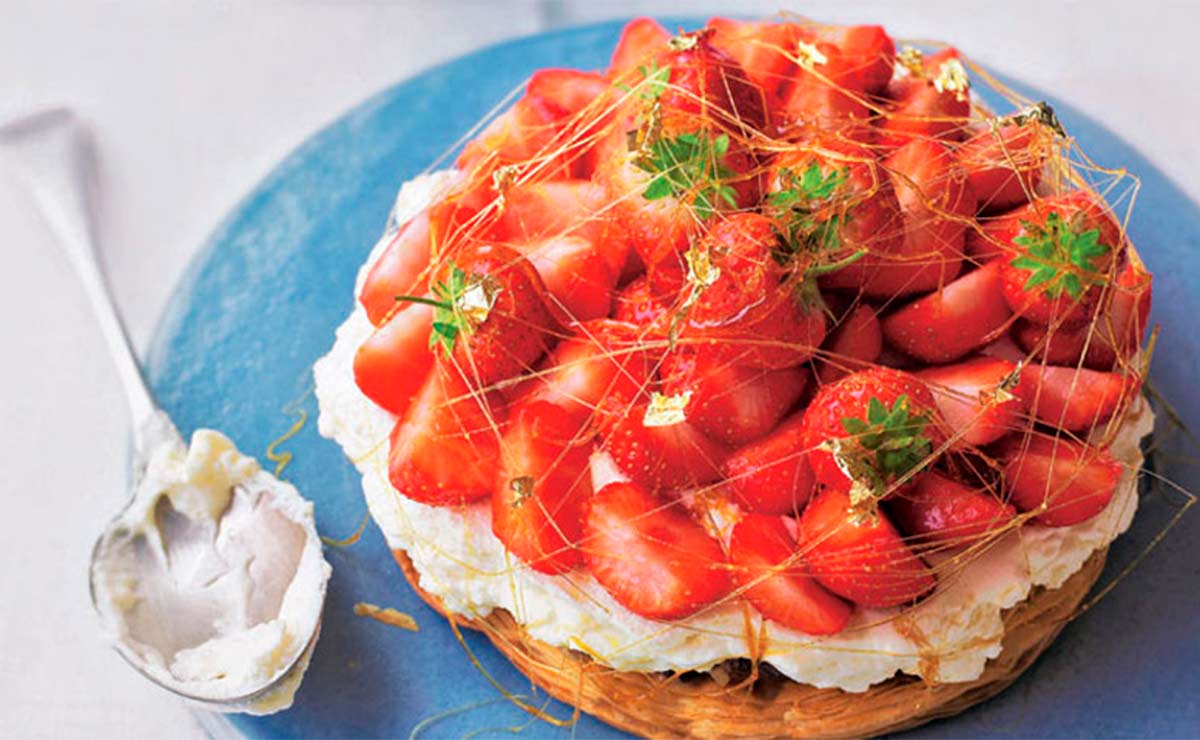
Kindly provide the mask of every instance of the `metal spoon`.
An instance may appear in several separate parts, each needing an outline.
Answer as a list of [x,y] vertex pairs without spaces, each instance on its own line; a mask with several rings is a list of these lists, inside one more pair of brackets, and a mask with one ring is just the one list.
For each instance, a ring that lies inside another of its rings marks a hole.
[[[0,126],[0,151],[17,167],[63,251],[75,269],[93,309],[121,381],[130,411],[133,431],[132,495],[98,540],[92,556],[90,584],[93,603],[103,620],[106,615],[97,602],[97,573],[114,537],[122,535],[123,517],[138,502],[139,487],[152,446],[164,440],[183,446],[177,430],[164,412],[159,409],[147,387],[98,263],[91,230],[88,185],[93,159],[90,137],[81,122],[70,110],[58,108],[42,111]],[[234,696],[191,693],[174,681],[162,681],[143,653],[119,641],[114,645],[125,660],[146,677],[174,693],[217,711],[242,711],[271,700],[271,694],[287,689],[293,691],[307,665],[320,630],[320,609],[325,593],[325,578],[321,578],[313,603],[316,607],[312,630],[290,661],[258,684],[245,686]],[[271,527],[256,528],[258,511],[269,511],[277,492],[265,488],[251,492],[237,490],[215,527],[219,528],[228,514],[238,508],[239,527],[253,530],[255,537],[272,535]],[[151,614],[153,629],[169,634],[181,614]],[[268,554],[281,552],[267,543],[264,549]],[[152,599],[153,603],[171,603],[169,593],[166,600]],[[215,531],[212,526],[206,536],[215,541]],[[179,519],[176,515],[176,532],[180,531]]]

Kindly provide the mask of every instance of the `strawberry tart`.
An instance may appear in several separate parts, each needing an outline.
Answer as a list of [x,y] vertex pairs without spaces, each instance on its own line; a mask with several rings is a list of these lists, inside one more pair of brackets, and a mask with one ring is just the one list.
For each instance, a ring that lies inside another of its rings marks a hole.
[[315,370],[321,433],[336,440],[361,473],[369,508],[414,590],[455,624],[483,630],[538,686],[614,725],[645,735],[846,736],[896,730],[960,711],[1006,687],[1053,640],[1098,577],[1109,543],[1129,526],[1136,508],[1141,439],[1153,425],[1141,392],[1151,280],[1111,206],[1071,163],[1072,142],[1048,106],[1015,99],[1012,111],[990,111],[971,89],[988,78],[953,47],[923,50],[896,44],[880,26],[831,27],[804,21],[743,22],[716,18],[697,31],[673,33],[648,18],[627,24],[605,72],[540,69],[521,98],[464,147],[453,169],[421,175],[402,187],[387,231],[358,273],[355,308]]

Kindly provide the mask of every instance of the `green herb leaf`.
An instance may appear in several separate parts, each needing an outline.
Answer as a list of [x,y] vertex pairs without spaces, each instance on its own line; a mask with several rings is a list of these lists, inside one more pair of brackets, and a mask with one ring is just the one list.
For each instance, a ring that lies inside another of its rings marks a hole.
[[710,217],[723,204],[736,205],[736,191],[724,181],[734,174],[720,162],[731,144],[726,133],[714,137],[704,132],[682,134],[673,138],[661,138],[648,142],[646,155],[634,160],[639,169],[657,175],[642,194],[648,200],[655,200],[670,196],[688,201],[701,219]]
[[1010,261],[1012,266],[1030,273],[1023,287],[1028,292],[1039,288],[1048,298],[1058,298],[1064,293],[1077,301],[1090,286],[1103,283],[1102,262],[1096,261],[1111,252],[1111,246],[1101,243],[1099,229],[1080,231],[1078,226],[1069,223],[1055,210],[1047,216],[1044,226],[1022,220],[1023,234],[1013,239],[1013,243],[1022,249],[1024,253]]
[[782,169],[778,175],[783,188],[767,196],[768,213],[776,222],[776,228],[786,251],[782,256],[784,260],[797,253],[829,254],[841,248],[841,231],[849,220],[848,213],[824,213],[847,178],[848,172],[844,167],[825,174],[818,163],[813,162],[800,174],[789,168]]

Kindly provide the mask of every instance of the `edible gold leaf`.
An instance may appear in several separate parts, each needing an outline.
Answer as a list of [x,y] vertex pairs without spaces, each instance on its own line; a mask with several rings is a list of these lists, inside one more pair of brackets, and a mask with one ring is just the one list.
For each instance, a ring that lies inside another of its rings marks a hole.
[[650,400],[643,418],[643,427],[662,427],[675,425],[687,421],[686,409],[693,395],[691,389],[674,395],[665,395],[658,392],[652,392]]

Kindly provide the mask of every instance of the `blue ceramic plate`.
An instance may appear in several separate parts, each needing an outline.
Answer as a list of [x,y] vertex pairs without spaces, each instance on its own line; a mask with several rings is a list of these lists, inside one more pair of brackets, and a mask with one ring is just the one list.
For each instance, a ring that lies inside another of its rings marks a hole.
[[[150,380],[162,404],[185,432],[205,424],[222,428],[247,452],[258,456],[295,421],[290,411],[303,408],[309,421],[284,447],[295,456],[284,474],[315,502],[318,528],[329,536],[353,533],[366,512],[358,476],[335,444],[317,436],[310,367],[331,346],[335,329],[351,309],[354,275],[381,230],[398,185],[423,170],[498,101],[537,68],[556,65],[590,69],[605,67],[621,25],[612,23],[550,33],[491,47],[425,72],[362,103],[300,147],[234,210],[193,263],[158,328],[148,361]],[[539,722],[503,699],[470,661],[446,624],[408,589],[376,528],[370,525],[357,545],[326,550],[333,569],[320,643],[293,708],[274,717],[233,719],[236,728],[251,736],[502,736],[524,727],[528,736],[568,736],[573,731]],[[1200,639],[1195,579],[1200,566],[1200,520],[1192,515],[1123,582],[1073,624],[1019,683],[994,701],[918,731],[924,736],[1188,736],[1200,729]],[[1198,207],[1143,158],[1094,121],[1059,105],[1063,122],[1099,163],[1127,167],[1144,182],[1129,229],[1156,277],[1154,319],[1165,326],[1151,379],[1173,401],[1184,419],[1200,420],[1200,395],[1193,390],[1200,354],[1194,327],[1200,312],[1200,290],[1184,268],[1200,238]],[[1133,532],[1113,546],[1106,580],[1135,558],[1171,513],[1170,500],[1148,493]],[[480,636],[471,634],[465,644],[496,681],[539,707],[547,700]],[[352,615],[359,600],[392,606],[416,616],[421,632],[411,633]],[[618,736],[618,732],[585,715],[573,730],[579,737]],[[1160,473],[1184,485],[1197,482],[1197,471],[1162,463]],[[547,712],[569,718],[571,708],[550,700]]]

